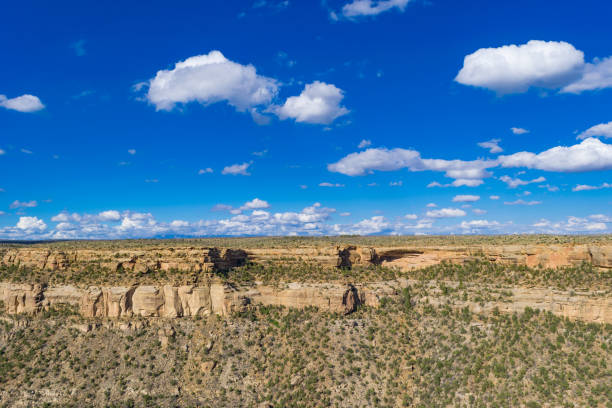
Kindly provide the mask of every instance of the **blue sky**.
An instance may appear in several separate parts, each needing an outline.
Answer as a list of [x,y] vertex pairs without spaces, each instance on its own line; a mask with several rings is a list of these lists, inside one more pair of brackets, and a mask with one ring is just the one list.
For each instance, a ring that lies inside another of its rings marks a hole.
[[612,228],[612,48],[611,5],[600,1],[501,1],[403,0],[257,1],[204,1],[104,3],[23,1],[4,6],[0,37],[2,76],[0,96],[0,239],[99,238],[232,235],[549,233],[610,233]]

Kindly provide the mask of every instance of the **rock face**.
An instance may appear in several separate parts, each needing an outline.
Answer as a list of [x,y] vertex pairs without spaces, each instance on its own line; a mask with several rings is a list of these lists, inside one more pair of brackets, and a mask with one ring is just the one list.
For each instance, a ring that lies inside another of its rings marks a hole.
[[[381,298],[397,296],[402,288],[417,284],[417,281],[399,280],[359,285],[327,284],[305,284],[293,283],[278,287],[257,284],[241,287],[235,287],[214,280],[205,286],[186,286],[90,287],[83,289],[70,286],[46,287],[36,285],[0,283],[0,301],[4,302],[6,312],[10,314],[34,314],[52,305],[67,304],[77,306],[83,317],[113,318],[127,318],[135,316],[151,318],[176,318],[211,314],[226,315],[245,310],[252,304],[272,305],[299,308],[314,306],[325,311],[347,314],[355,311],[359,305],[378,307]],[[521,312],[527,307],[548,311],[567,318],[599,323],[612,323],[612,297],[606,293],[560,291],[542,288],[507,288],[510,297],[498,301],[482,302],[453,300],[440,295],[427,298],[427,302],[461,308],[467,307],[475,313],[490,312],[497,308],[500,312]]]
[[0,284],[0,298],[4,303],[7,313],[11,314],[26,313],[30,314],[40,311],[42,306],[42,299],[44,298],[42,285],[38,284],[12,284]]
[[357,290],[353,285],[349,285],[344,294],[343,293],[342,303],[344,307],[344,315],[349,314],[357,310],[357,307],[361,304],[361,300],[359,294]]
[[145,273],[153,271],[168,271],[174,269],[191,272],[212,271],[225,271],[231,268],[244,265],[247,260],[247,252],[241,249],[211,248],[176,248],[168,247],[139,250],[120,251],[109,249],[76,249],[69,252],[30,247],[13,249],[4,249],[0,254],[0,265],[30,268],[34,270],[44,270],[59,271],[75,269],[83,269],[89,266],[99,267],[118,272],[127,271],[137,273]]
[[151,272],[177,270],[188,272],[225,271],[231,268],[244,265],[247,261],[256,263],[277,262],[313,262],[329,267],[349,268],[360,265],[380,265],[394,267],[405,270],[433,265],[443,262],[464,262],[477,258],[484,258],[494,262],[532,266],[554,267],[580,264],[585,261],[599,268],[612,268],[612,245],[482,245],[478,246],[411,247],[361,247],[353,246],[318,248],[267,248],[246,250],[225,248],[151,247],[140,250],[119,251],[112,249],[75,249],[71,251],[61,251],[35,247],[0,249],[0,265],[52,271],[81,270],[88,267],[103,268],[111,271],[143,274]]

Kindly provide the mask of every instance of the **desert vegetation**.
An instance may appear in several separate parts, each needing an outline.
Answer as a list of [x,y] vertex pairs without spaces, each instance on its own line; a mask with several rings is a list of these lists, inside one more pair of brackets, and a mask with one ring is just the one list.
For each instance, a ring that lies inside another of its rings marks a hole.
[[475,315],[469,312],[413,301],[414,288],[405,290],[397,297],[383,299],[380,308],[361,307],[349,316],[322,312],[314,308],[298,309],[257,306],[223,319],[216,316],[181,320],[141,320],[127,328],[118,323],[79,318],[70,308],[54,309],[33,318],[0,317],[0,400],[3,406],[17,406],[22,403],[42,406],[165,407],[183,406],[364,407],[447,407],[557,407],[612,407],[612,326],[574,322],[530,309],[518,314]]

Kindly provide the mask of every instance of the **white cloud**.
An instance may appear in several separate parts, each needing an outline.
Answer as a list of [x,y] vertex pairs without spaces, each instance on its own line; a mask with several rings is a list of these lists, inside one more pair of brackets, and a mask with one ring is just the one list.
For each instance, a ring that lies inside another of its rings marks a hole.
[[541,176],[531,180],[524,180],[517,178],[513,178],[506,175],[502,175],[499,179],[504,182],[511,188],[515,188],[519,186],[527,185],[533,183],[541,183],[547,180],[545,178]]
[[1,149],[0,150],[0,155],[2,155],[6,154],[5,150]]
[[587,185],[581,184],[583,185],[576,185],[573,189],[572,187],[572,191],[576,192],[581,191],[596,190],[603,189],[612,188],[612,184],[603,182],[600,186]]
[[186,221],[182,220],[174,220],[170,223],[170,227],[174,229],[178,229],[187,228],[190,226],[190,223]]
[[357,147],[360,149],[362,149],[366,147],[368,147],[373,143],[369,140],[363,139],[358,145]]
[[13,209],[20,208],[32,208],[37,206],[38,204],[36,200],[29,201],[27,202],[23,202],[18,200],[14,200],[10,205],[9,208]]
[[130,155],[134,155],[136,154],[136,150],[134,149],[128,149],[127,151]]
[[346,217],[351,215],[351,213],[349,212],[343,212],[338,214],[340,215],[338,216]]
[[0,107],[21,112],[28,113],[38,111],[44,109],[45,107],[37,96],[29,95],[29,94],[25,94],[11,99],[9,99],[4,95],[0,95]]
[[102,221],[119,221],[121,217],[119,212],[115,210],[108,210],[106,211],[101,212],[98,214],[98,218]]
[[250,174],[247,170],[252,163],[250,162],[246,162],[241,164],[236,164],[229,166],[224,167],[222,171],[223,176],[224,175],[242,175],[249,176]]
[[611,216],[607,216],[603,214],[592,214],[594,215],[590,215],[589,218],[600,222],[608,223],[612,223],[612,218]]
[[446,188],[447,187],[459,187],[463,186],[472,187],[476,187],[484,183],[484,181],[480,179],[455,179],[452,183],[442,184],[436,181],[432,182],[427,185],[427,188],[438,187]]
[[267,201],[259,199],[260,198],[254,198],[253,200],[246,202],[244,202],[246,203],[239,208],[242,210],[266,209],[270,207],[269,203]]
[[245,202],[244,204],[239,207],[235,208],[230,205],[222,204],[218,204],[213,207],[211,211],[228,211],[233,214],[240,214],[244,211],[251,210],[257,210],[266,209],[270,207],[269,203],[266,201],[258,198],[254,198],[253,200]]
[[[396,8],[403,13],[408,3],[412,0],[354,0],[342,7],[342,15],[347,18],[353,20],[360,17],[375,16],[379,14]],[[331,16],[333,19],[338,16],[334,13]]]
[[19,229],[29,231],[36,231],[40,232],[45,230],[48,226],[42,220],[36,217],[20,217],[18,222],[16,226]]
[[474,213],[478,215],[482,215],[487,213],[487,211],[485,210],[475,208],[471,211]]
[[591,63],[585,64],[582,74],[580,79],[564,87],[560,92],[571,93],[578,93],[590,90],[597,90],[612,87],[612,57],[609,57],[602,60],[596,59]]
[[559,187],[548,184],[538,185],[539,188],[544,188],[548,190],[550,192],[555,192],[559,191]]
[[21,148],[20,151],[25,154],[29,154],[30,155],[34,153],[30,150],[23,148]]
[[491,140],[483,142],[478,143],[478,146],[489,150],[490,153],[494,154],[502,152],[503,150],[499,145],[500,139],[491,139]]
[[504,202],[505,205],[525,205],[529,206],[542,204],[542,202],[540,201],[526,201],[522,199],[520,199],[510,202]]
[[434,208],[438,206],[434,203],[429,203],[425,206],[428,208]]
[[491,195],[489,198],[492,200],[498,200],[501,198],[497,195]]
[[485,182],[481,179],[457,179],[450,183],[450,186],[455,187],[467,186],[468,187],[476,187],[484,183]]
[[213,173],[213,172],[212,168],[206,168],[204,169],[200,169],[198,172],[199,175],[207,174],[209,173]]
[[480,196],[476,195],[457,195],[451,200],[454,202],[474,202],[479,200],[480,198]]
[[[544,219],[530,227],[487,220],[472,220],[463,222],[459,225],[437,224],[436,219],[466,216],[462,209],[446,208],[410,224],[407,220],[418,220],[417,216],[413,214],[395,218],[391,221],[380,215],[361,220],[355,223],[331,224],[331,216],[336,210],[316,203],[299,211],[273,212],[267,211],[263,200],[251,200],[240,207],[250,207],[247,211],[220,219],[206,219],[192,222],[179,219],[170,220],[166,222],[158,220],[149,212],[121,211],[112,210],[95,214],[84,214],[64,212],[54,217],[56,224],[54,228],[48,228],[44,221],[36,217],[21,217],[16,226],[0,227],[0,239],[101,239],[144,238],[170,236],[177,234],[184,236],[225,236],[258,235],[264,236],[366,234],[447,234],[536,232],[563,233],[599,232],[608,231],[608,224],[612,223],[612,216],[603,214],[594,214],[585,218],[568,217],[566,221],[553,223]],[[348,217],[349,213],[341,213],[341,217]],[[112,212],[112,216],[102,216]]]
[[340,160],[327,166],[328,170],[351,176],[365,175],[374,171],[394,171],[406,168],[411,171],[423,171],[428,170],[445,172],[445,176],[456,179],[453,186],[464,185],[474,186],[482,183],[482,179],[491,175],[486,169],[496,166],[496,162],[488,160],[475,160],[471,161],[434,159],[422,159],[418,151],[399,148],[392,149],[380,148],[372,148],[361,152],[351,153]]
[[438,210],[431,210],[426,212],[426,217],[437,218],[448,218],[461,217],[466,215],[466,212],[463,210],[455,208],[443,208]]
[[592,215],[587,218],[584,218],[572,216],[567,217],[567,221],[557,222],[552,222],[546,219],[543,219],[533,224],[532,227],[537,228],[538,232],[542,232],[551,234],[568,233],[599,233],[607,230],[606,222],[611,222],[610,218],[601,214],[595,214],[597,215]]
[[517,127],[511,127],[511,129],[512,133],[516,135],[520,135],[524,134],[529,133],[529,130],[523,128]]
[[537,154],[529,152],[521,152],[505,156],[499,156],[498,160],[502,167],[523,167],[548,171],[559,172],[580,172],[612,169],[612,145],[605,144],[598,139],[592,138],[587,138],[579,144],[567,147],[563,146],[558,146]]
[[501,226],[501,225],[498,221],[478,220],[473,220],[469,221],[463,221],[460,225],[461,229],[477,230],[488,229]]
[[321,187],[327,187],[338,188],[345,187],[345,185],[343,184],[335,183],[323,182],[318,185]]
[[397,181],[395,182],[390,182],[389,185],[392,186],[401,186],[403,185],[403,181]]
[[268,105],[277,93],[279,85],[275,79],[257,75],[254,65],[244,65],[229,60],[219,51],[214,50],[206,54],[194,56],[176,63],[173,69],[158,71],[155,77],[148,81],[148,90],[145,98],[159,110],[171,111],[178,104],[186,104],[192,102],[198,102],[204,105],[225,101],[239,111],[245,111],[250,108],[260,105]]
[[462,84],[486,88],[502,94],[527,91],[531,87],[538,87],[556,89],[579,78],[584,65],[584,53],[567,42],[545,41],[532,40],[525,44],[519,45],[508,45],[496,48],[483,48],[465,57],[463,66],[454,80]]
[[612,122],[607,122],[609,123],[604,123],[593,126],[586,130],[580,133],[577,137],[577,139],[584,139],[592,137],[599,137],[601,136],[607,138],[612,138]]
[[371,234],[380,233],[389,228],[390,225],[383,216],[374,216],[369,219],[365,219],[353,225],[349,228],[345,228],[345,230],[348,234],[367,235]]
[[560,89],[560,93],[572,93],[576,94],[586,91],[597,90],[612,87],[612,57],[601,59],[595,58],[592,63],[585,63],[583,52],[566,42],[532,40],[525,44],[519,45],[508,45],[496,48],[482,48],[464,58],[464,65],[454,80],[462,84],[486,88],[500,94],[525,92],[532,87],[552,89]]
[[349,110],[342,106],[340,104],[344,96],[343,91],[333,85],[318,81],[307,84],[300,95],[289,97],[282,106],[271,106],[269,110],[277,115],[282,120],[291,118],[298,122],[314,124],[329,124],[339,117],[348,114]]

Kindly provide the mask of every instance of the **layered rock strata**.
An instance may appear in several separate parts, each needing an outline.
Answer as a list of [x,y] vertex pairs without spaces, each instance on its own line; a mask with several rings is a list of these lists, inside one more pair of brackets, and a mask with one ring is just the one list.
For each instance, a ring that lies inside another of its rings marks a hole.
[[[419,284],[415,281],[398,280],[394,281],[355,285],[329,284],[309,284],[291,283],[277,287],[257,283],[247,286],[235,287],[216,280],[204,286],[186,285],[182,286],[91,287],[83,288],[72,286],[45,287],[38,284],[22,284],[0,283],[0,298],[8,314],[36,313],[52,306],[63,304],[74,305],[84,317],[116,318],[145,317],[175,318],[213,314],[226,315],[245,310],[252,304],[272,305],[299,308],[313,306],[325,311],[349,314],[362,304],[377,308],[381,298],[398,296],[402,288]],[[502,312],[521,312],[527,307],[548,311],[560,316],[587,322],[612,323],[612,298],[611,293],[562,291],[542,288],[505,288],[506,297],[495,301],[466,301],[436,293],[436,286],[432,283],[432,293],[415,301],[461,308],[468,307],[472,312],[487,313],[496,309]],[[478,290],[489,290],[487,286],[477,286]]]
[[324,266],[349,268],[358,265],[382,265],[407,270],[448,262],[462,263],[477,258],[502,263],[531,266],[557,267],[590,263],[599,268],[612,268],[612,245],[485,245],[481,246],[407,247],[360,247],[352,246],[317,248],[313,247],[295,248],[269,248],[245,250],[220,248],[148,247],[141,250],[91,249],[76,249],[68,251],[53,250],[39,247],[0,248],[0,265],[49,271],[82,270],[88,267],[103,268],[111,271],[141,273],[176,270],[190,272],[225,271],[248,262],[264,264],[268,262],[283,263],[310,262]]

